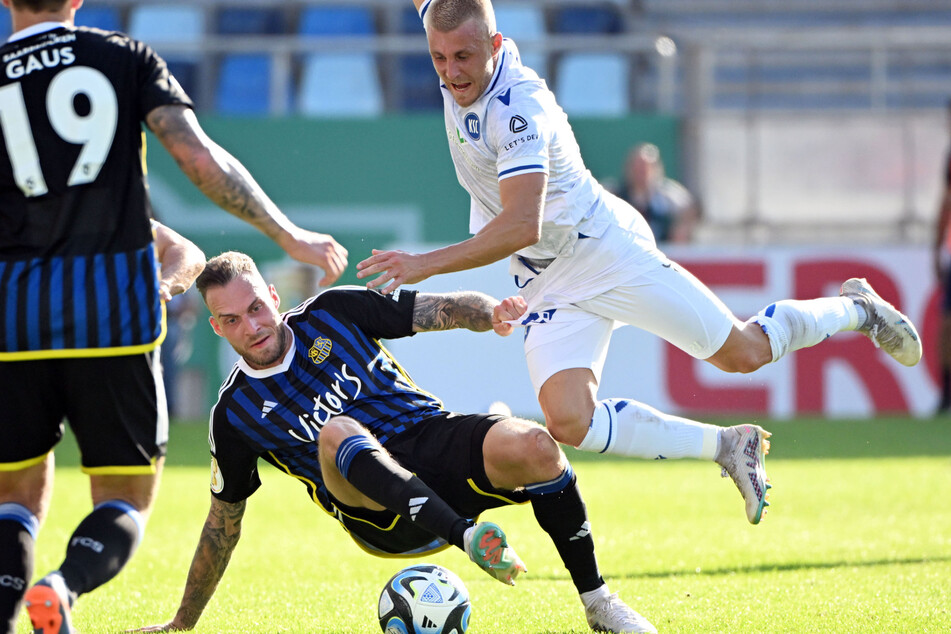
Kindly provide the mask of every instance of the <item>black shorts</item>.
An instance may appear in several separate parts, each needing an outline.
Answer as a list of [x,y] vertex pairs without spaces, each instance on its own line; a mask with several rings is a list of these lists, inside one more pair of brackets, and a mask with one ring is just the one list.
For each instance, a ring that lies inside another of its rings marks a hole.
[[[416,475],[459,514],[468,519],[475,519],[485,510],[528,501],[528,495],[523,489],[515,492],[496,489],[490,484],[484,468],[483,443],[488,430],[504,417],[484,414],[468,415],[445,413],[418,424],[388,441],[384,447],[401,465]],[[345,506],[332,499],[336,517],[360,544],[375,554],[416,555],[444,548],[446,543],[411,522],[389,511],[373,511]]]
[[3,405],[0,415],[0,470],[18,470],[41,462],[63,436],[65,418],[77,439],[82,458],[83,471],[97,475],[126,475],[155,473],[155,459],[165,455],[168,433],[168,417],[158,355],[156,351],[125,356],[30,360],[0,363],[0,401]]

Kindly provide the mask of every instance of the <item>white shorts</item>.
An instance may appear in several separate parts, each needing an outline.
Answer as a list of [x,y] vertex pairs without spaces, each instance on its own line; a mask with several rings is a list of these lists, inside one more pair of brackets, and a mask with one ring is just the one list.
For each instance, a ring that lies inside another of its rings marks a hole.
[[657,250],[648,228],[645,238],[638,223],[630,228],[612,227],[602,237],[578,240],[572,255],[557,258],[540,273],[524,262],[513,263],[513,270],[523,267],[517,278],[529,306],[523,323],[526,327],[524,348],[531,379],[537,395],[546,380],[559,371],[574,368],[590,368],[599,383],[612,331],[623,325],[632,325],[657,335],[696,358],[709,358],[724,344],[735,322],[732,312],[698,279]]

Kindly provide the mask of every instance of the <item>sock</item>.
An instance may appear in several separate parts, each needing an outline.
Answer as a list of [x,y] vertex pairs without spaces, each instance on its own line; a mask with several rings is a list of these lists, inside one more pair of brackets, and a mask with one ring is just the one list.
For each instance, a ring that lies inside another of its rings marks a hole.
[[587,434],[578,448],[582,450],[649,459],[671,459],[686,458],[713,459],[716,452],[720,427],[662,413],[657,409],[636,401],[627,399],[605,399],[597,403]]
[[860,318],[857,304],[849,297],[830,297],[808,300],[785,300],[770,304],[747,322],[757,323],[768,337],[772,353],[772,362],[778,361],[788,352],[816,345],[833,334],[846,330],[856,330],[866,321]]
[[577,484],[577,479],[570,465],[559,477],[552,481],[527,486],[535,517],[539,525],[551,538],[579,593],[593,590],[604,584],[598,566],[594,551],[594,544],[584,502]]
[[144,532],[143,517],[133,506],[121,500],[109,500],[98,505],[78,526],[69,540],[65,558],[59,569],[74,600],[76,596],[86,593],[104,584],[118,574],[131,557]]
[[354,435],[341,442],[336,455],[336,465],[341,474],[362,493],[388,509],[410,520],[431,533],[464,550],[464,532],[472,524],[455,511],[419,478],[401,466],[367,437],[362,435]]
[[24,506],[14,503],[2,503],[0,507],[0,631],[12,634],[16,631],[16,623],[23,599],[33,572],[33,559],[34,545],[39,523],[35,515]]

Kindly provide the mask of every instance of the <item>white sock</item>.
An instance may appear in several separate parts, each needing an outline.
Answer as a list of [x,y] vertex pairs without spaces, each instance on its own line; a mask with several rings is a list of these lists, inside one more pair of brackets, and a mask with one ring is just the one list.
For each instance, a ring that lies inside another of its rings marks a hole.
[[639,402],[627,399],[605,399],[597,403],[588,432],[578,448],[582,450],[649,459],[673,459],[684,458],[713,459],[717,450],[720,427],[662,413],[654,408]]
[[604,599],[611,595],[606,583],[596,589],[578,594],[585,608],[588,608],[593,603],[599,599]]
[[769,305],[748,321],[758,323],[769,338],[773,362],[777,361],[788,352],[815,345],[838,332],[857,329],[864,320],[861,320],[855,302],[849,297],[831,297],[808,300],[785,300]]

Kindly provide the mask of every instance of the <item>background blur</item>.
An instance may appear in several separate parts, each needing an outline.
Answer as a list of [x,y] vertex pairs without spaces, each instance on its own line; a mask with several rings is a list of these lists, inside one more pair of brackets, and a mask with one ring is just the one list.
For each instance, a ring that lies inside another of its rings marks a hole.
[[[617,331],[600,396],[632,396],[673,412],[758,413],[782,417],[805,413],[867,415],[895,411],[930,416],[937,399],[932,341],[937,322],[937,283],[931,269],[931,246],[949,137],[947,106],[951,91],[951,5],[945,0],[656,0],[601,2],[558,0],[496,1],[499,31],[517,41],[524,61],[546,79],[570,117],[589,169],[608,186],[619,183],[628,149],[644,141],[658,145],[669,175],[684,183],[701,203],[702,216],[692,244],[666,249],[714,288],[743,319],[774,299],[837,293],[840,282],[852,275],[865,276],[918,324],[925,343],[925,363],[902,369],[852,334],[796,354],[750,377],[726,376],[631,328]],[[342,283],[355,283],[354,266],[374,248],[426,249],[466,238],[468,201],[454,174],[445,139],[439,90],[419,20],[409,0],[204,0],[188,3],[130,0],[87,0],[76,23],[123,31],[154,46],[192,97],[208,134],[243,161],[276,202],[301,226],[333,234],[350,252],[351,265]],[[539,417],[517,338],[465,333],[429,334],[389,346],[417,381],[455,409],[484,409],[494,400],[506,400],[517,414]],[[155,214],[212,254],[232,248],[252,254],[282,292],[286,309],[315,291],[314,274],[281,260],[282,252],[248,226],[209,205],[152,138],[148,158]],[[213,336],[199,304],[179,350],[174,414],[203,419],[232,358]],[[501,297],[515,292],[503,264],[428,281],[423,290],[479,289]],[[0,34],[9,33],[8,12],[0,12]]]

